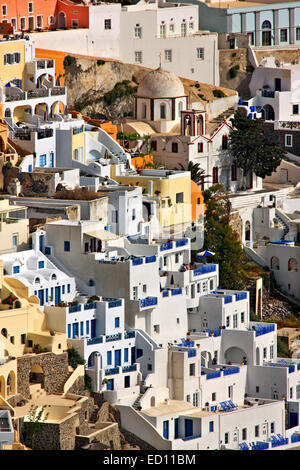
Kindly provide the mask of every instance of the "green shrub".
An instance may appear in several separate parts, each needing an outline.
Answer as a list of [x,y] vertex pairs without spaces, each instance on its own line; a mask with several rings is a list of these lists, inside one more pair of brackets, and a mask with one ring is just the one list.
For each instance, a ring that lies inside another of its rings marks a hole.
[[194,86],[198,89],[200,89],[200,87],[199,83],[196,83]]
[[213,89],[213,95],[218,98],[221,98],[226,96],[223,91],[219,89],[215,89],[214,91]]
[[77,365],[82,364],[80,365],[85,364],[85,362],[83,358],[81,357],[75,348],[71,348],[67,350],[68,354],[68,364],[75,369],[76,369]]
[[91,392],[92,392],[92,381],[90,376],[86,374],[85,373],[84,379],[85,385],[85,389]]
[[238,66],[240,65],[236,65],[232,67],[229,70],[229,74],[230,78],[235,78],[237,75],[240,67]]
[[288,347],[287,343],[279,336],[277,336],[277,353],[278,357],[291,357],[291,352]]
[[64,60],[64,67],[67,67],[73,64],[76,60],[76,58],[72,56],[68,55],[67,55]]
[[121,82],[116,83],[116,84],[113,89],[103,95],[103,99],[106,105],[110,105],[114,103],[118,98],[120,98],[131,95],[137,91],[137,87],[134,87],[130,86],[130,81],[128,80],[124,80]]
[[260,274],[261,278],[262,276],[263,281],[263,285],[268,292],[270,291],[270,277],[269,273],[265,272],[261,273]]

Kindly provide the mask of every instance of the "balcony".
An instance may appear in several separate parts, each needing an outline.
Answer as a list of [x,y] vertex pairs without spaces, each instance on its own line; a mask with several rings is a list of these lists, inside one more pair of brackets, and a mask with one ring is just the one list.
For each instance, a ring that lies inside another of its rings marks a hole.
[[235,293],[236,301],[238,301],[242,300],[247,299],[247,292],[241,292],[236,294]]
[[270,98],[274,98],[275,96],[275,92],[270,90],[262,90],[261,92],[261,96],[263,97]]
[[106,342],[116,341],[121,340],[122,336],[122,334],[120,333],[112,335],[107,335],[106,338]]
[[184,246],[188,244],[188,239],[186,238],[179,240],[176,241],[176,247],[180,247]]
[[143,264],[143,258],[136,258],[132,259],[132,265],[135,266]]
[[261,324],[257,324],[254,326],[252,326],[252,329],[255,330],[255,335],[256,337],[259,336],[275,331],[275,326],[274,324],[270,324],[265,326],[259,325]]
[[95,302],[89,302],[85,304],[84,305],[84,310],[86,310],[95,309],[97,305],[97,303]]
[[204,265],[200,267],[193,270],[193,276],[196,276],[211,273],[216,271],[216,265],[212,264],[208,264],[210,265]]
[[103,337],[101,336],[97,336],[99,337],[95,337],[87,340],[87,345],[91,345],[104,343],[103,342]]
[[171,292],[171,296],[177,295],[181,295],[182,293],[182,289],[180,288],[176,289],[172,289]]
[[149,256],[145,258],[145,262],[148,263],[156,262],[156,256]]
[[77,305],[69,306],[69,313],[71,313],[80,312],[81,310],[81,304],[79,304]]
[[124,338],[124,339],[135,338],[135,331],[125,331]]
[[122,367],[122,372],[126,373],[129,372],[136,371],[137,369],[137,365],[135,364],[131,365]]
[[160,251],[164,251],[169,250],[173,248],[173,242],[171,241],[168,242],[161,245],[160,246]]
[[188,350],[188,358],[195,357],[196,357],[196,349],[190,349],[192,350]]
[[158,302],[157,297],[146,297],[148,298],[140,299],[140,308],[144,308],[153,306],[157,305]]
[[288,444],[288,438],[285,438],[279,434],[276,437],[275,435],[270,437],[271,445],[272,448],[277,447]]
[[232,296],[225,296],[224,301],[225,304],[231,303],[232,301]]
[[239,367],[233,367],[231,368],[230,368],[223,370],[223,375],[225,376],[235,374],[240,372],[240,371]]
[[114,367],[116,368],[105,369],[105,375],[110,375],[119,374],[119,367]]
[[118,307],[122,305],[122,300],[120,299],[117,299],[109,301],[108,306],[108,308],[113,308]]
[[201,438],[201,434],[195,434],[195,435],[183,437],[182,438],[183,441],[186,441],[198,438]]
[[221,377],[221,371],[217,371],[213,372],[210,372],[206,374],[206,379],[209,380],[215,378]]
[[64,95],[65,95],[66,92],[65,87],[55,87],[51,89],[51,96]]

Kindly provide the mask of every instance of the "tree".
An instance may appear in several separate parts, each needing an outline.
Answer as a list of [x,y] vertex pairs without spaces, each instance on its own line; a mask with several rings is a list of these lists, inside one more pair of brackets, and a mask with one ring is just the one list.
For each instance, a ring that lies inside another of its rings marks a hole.
[[253,172],[258,176],[262,178],[269,176],[276,170],[286,153],[278,144],[266,136],[266,127],[263,119],[256,119],[253,120],[238,113],[235,113],[234,118],[231,120],[233,128],[230,132],[229,137],[229,151],[233,159],[233,164],[237,167],[242,169],[245,177],[249,173]]
[[180,167],[179,170],[188,171],[190,171],[191,175],[191,180],[192,180],[198,184],[202,184],[204,183],[206,179],[210,177],[210,175],[205,175],[205,171],[201,168],[199,163],[193,163],[191,160],[188,164],[187,169],[180,163]]
[[243,289],[246,276],[245,267],[245,256],[240,242],[236,233],[229,224],[231,204],[222,185],[216,184],[204,191],[204,202],[206,206],[205,219],[205,234],[204,249],[210,250],[215,253],[214,261],[219,264],[219,284],[225,289]]

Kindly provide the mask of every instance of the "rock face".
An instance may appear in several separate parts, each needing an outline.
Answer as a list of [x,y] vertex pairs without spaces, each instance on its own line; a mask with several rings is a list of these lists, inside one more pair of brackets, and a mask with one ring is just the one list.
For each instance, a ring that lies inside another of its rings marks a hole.
[[75,108],[85,114],[98,116],[100,115],[114,122],[124,116],[131,115],[133,111],[133,95],[125,95],[116,99],[113,103],[107,105],[103,97],[104,94],[109,92],[114,88],[116,84],[123,82],[124,80],[129,81],[129,87],[131,86],[134,90],[142,76],[150,70],[145,68],[138,66],[109,61],[105,62],[88,58],[76,58],[76,61],[66,68],[65,83],[68,90],[68,107]]

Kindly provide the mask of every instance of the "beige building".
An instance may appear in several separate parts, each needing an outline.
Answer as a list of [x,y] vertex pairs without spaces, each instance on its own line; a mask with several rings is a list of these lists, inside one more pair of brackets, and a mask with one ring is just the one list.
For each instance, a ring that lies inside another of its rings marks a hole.
[[27,218],[27,208],[23,206],[16,206],[10,205],[8,200],[5,199],[0,201],[0,253],[4,253],[16,251],[23,249],[29,242],[29,221]]

